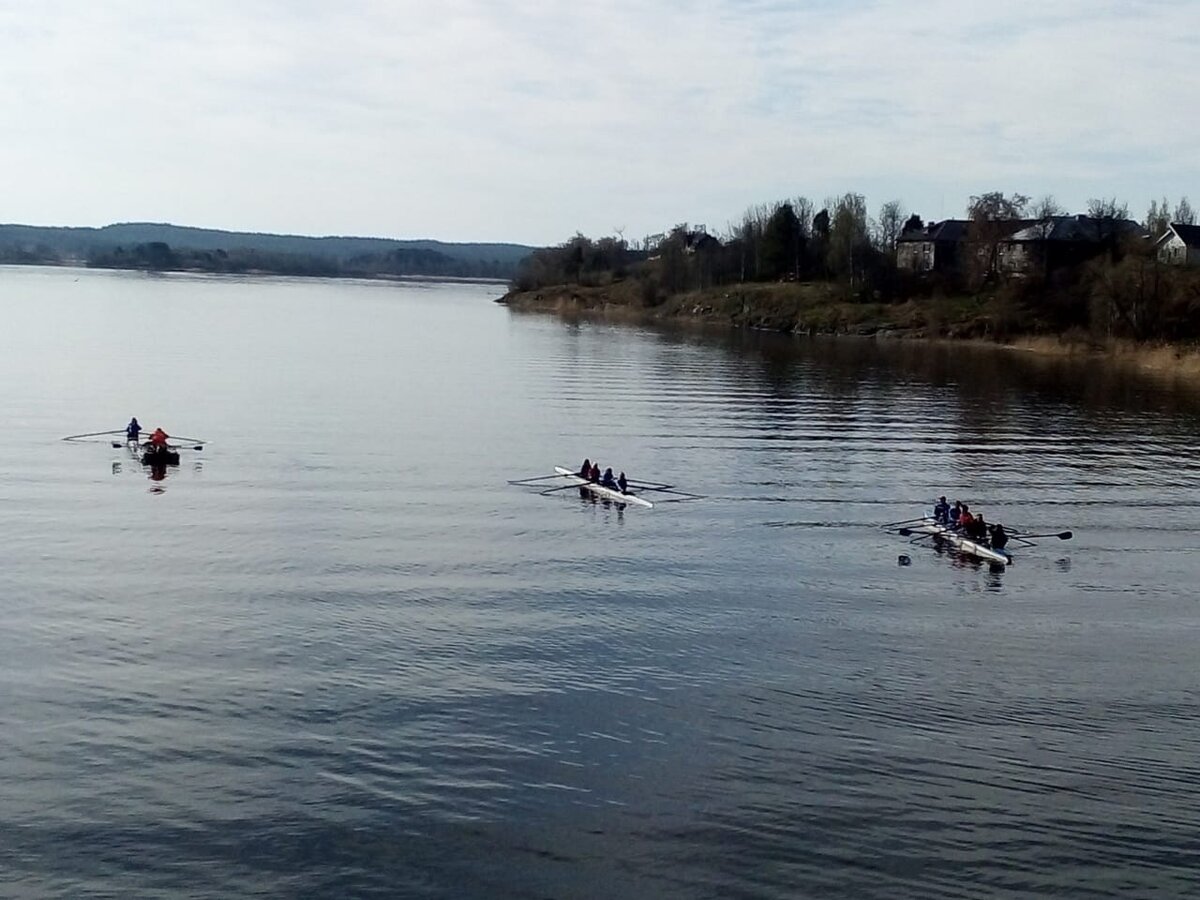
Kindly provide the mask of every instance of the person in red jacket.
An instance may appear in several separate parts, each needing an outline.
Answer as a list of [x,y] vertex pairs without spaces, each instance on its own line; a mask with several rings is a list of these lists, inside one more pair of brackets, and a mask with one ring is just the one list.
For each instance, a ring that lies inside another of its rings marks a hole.
[[168,440],[168,435],[160,427],[155,429],[151,437],[150,442],[156,447],[166,447]]

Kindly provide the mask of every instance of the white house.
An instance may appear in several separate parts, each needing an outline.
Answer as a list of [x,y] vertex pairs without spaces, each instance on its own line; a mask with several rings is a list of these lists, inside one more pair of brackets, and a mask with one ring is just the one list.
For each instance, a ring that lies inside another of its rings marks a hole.
[[1162,262],[1181,265],[1200,266],[1200,226],[1173,222],[1159,240],[1156,248],[1158,257]]

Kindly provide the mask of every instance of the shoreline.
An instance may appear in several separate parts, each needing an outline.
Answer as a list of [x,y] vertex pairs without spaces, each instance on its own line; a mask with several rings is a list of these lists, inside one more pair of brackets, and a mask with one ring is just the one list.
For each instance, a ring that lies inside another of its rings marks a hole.
[[468,276],[399,274],[382,273],[374,274],[324,274],[290,273],[266,269],[250,269],[243,271],[219,271],[202,268],[183,268],[151,269],[138,267],[90,266],[82,262],[67,261],[54,263],[44,262],[0,262],[0,268],[74,270],[93,272],[119,272],[139,274],[150,276],[168,276],[172,275],[241,278],[273,278],[319,280],[384,282],[413,282],[474,284],[494,286],[508,286],[506,279]]
[[[524,291],[511,290],[495,301],[515,311],[584,318],[638,325],[673,324],[725,330],[758,330],[796,336],[847,337],[985,347],[1049,357],[1108,363],[1140,374],[1184,381],[1191,387],[1200,386],[1200,347],[1190,344],[1144,343],[1114,338],[1098,339],[1083,333],[1056,334],[986,331],[990,312],[985,301],[967,298],[936,299],[898,304],[850,303],[837,300],[830,289],[767,285],[675,295],[651,307],[638,303],[632,285],[625,282],[606,287],[567,285]],[[941,319],[946,333],[930,333],[930,320],[944,315],[947,307],[966,313],[960,321]]]

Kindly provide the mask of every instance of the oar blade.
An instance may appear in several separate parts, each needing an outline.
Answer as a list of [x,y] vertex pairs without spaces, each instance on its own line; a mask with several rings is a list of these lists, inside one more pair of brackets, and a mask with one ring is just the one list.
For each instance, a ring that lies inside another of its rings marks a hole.
[[1024,540],[1040,538],[1056,538],[1062,540],[1069,540],[1074,537],[1073,532],[1068,530],[1056,533],[1031,533],[1016,531],[1010,531],[1010,535],[1019,539]]

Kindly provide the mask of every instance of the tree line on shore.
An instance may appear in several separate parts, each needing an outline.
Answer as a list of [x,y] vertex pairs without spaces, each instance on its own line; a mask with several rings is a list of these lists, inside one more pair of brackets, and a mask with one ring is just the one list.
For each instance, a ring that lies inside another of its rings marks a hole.
[[333,277],[430,276],[502,279],[511,273],[512,268],[495,261],[462,261],[435,250],[399,248],[382,253],[362,254],[344,259],[314,254],[260,251],[255,249],[211,250],[174,249],[165,242],[151,242],[92,251],[85,260],[87,267],[157,271],[184,271],[227,274],[265,273],[290,276]]
[[433,240],[400,240],[344,236],[312,236],[226,231],[156,223],[133,222],[99,227],[64,227],[0,224],[0,264],[74,265],[166,271],[181,270],[221,273],[265,272],[270,274],[361,277],[410,275],[506,279],[512,278],[518,261],[534,248],[522,245],[498,243],[451,243]]
[[1034,201],[1026,195],[989,192],[971,197],[966,212],[965,259],[957,271],[920,274],[898,268],[896,249],[902,235],[924,229],[925,223],[896,199],[883,203],[874,217],[869,214],[865,196],[854,192],[828,199],[819,207],[804,195],[751,207],[718,236],[679,223],[666,234],[633,247],[619,234],[594,240],[579,233],[560,245],[536,251],[520,263],[511,287],[520,292],[556,285],[604,286],[633,278],[641,304],[649,309],[676,295],[755,283],[823,283],[842,302],[913,303],[945,296],[973,297],[989,302],[996,330],[1006,333],[1077,331],[1091,335],[1187,341],[1200,339],[1200,273],[1160,261],[1156,243],[1171,223],[1194,224],[1196,217],[1186,196],[1173,205],[1165,198],[1152,202],[1140,228],[1130,229],[1129,205],[1112,198],[1091,199],[1087,212],[1099,235],[1095,255],[1079,264],[1018,278],[997,265],[999,243],[1019,226],[1049,229],[1055,218],[1067,214],[1050,195]]

